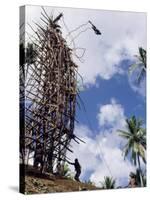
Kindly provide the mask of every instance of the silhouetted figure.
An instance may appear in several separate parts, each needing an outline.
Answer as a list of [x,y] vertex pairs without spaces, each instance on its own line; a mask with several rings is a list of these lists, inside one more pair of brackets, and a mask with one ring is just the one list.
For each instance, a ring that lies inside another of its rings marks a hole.
[[79,177],[81,173],[81,167],[79,163],[77,158],[76,158],[74,163],[72,163],[68,161],[69,164],[74,165],[76,173],[74,179],[75,177],[75,180],[80,182]]
[[57,23],[63,15],[63,13],[60,13],[52,22],[51,26],[59,33],[62,33],[60,29],[61,28],[59,24],[58,26],[58,23]]
[[101,33],[91,21],[89,19],[89,22],[92,26],[93,31],[94,29],[95,34],[100,35],[101,35]]
[[53,20],[53,24],[54,23],[58,22],[63,15],[63,13],[61,13]]

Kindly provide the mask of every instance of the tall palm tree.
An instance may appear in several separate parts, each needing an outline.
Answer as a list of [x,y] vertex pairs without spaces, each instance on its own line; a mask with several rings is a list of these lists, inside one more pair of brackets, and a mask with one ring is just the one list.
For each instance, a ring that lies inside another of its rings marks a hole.
[[130,119],[126,119],[127,127],[127,131],[122,130],[118,130],[120,134],[119,135],[127,140],[127,142],[124,148],[124,157],[130,156],[131,160],[136,167],[138,164],[138,169],[139,169],[141,185],[142,187],[144,186],[142,178],[142,172],[141,167],[140,158],[142,158],[143,162],[146,163],[146,158],[145,154],[146,150],[146,132],[144,128],[142,128],[142,122],[140,119],[136,119],[135,115],[134,117],[133,115]]
[[113,178],[113,177],[106,176],[105,178],[104,176],[104,181],[102,182],[101,183],[103,189],[114,189],[115,187],[116,182]]
[[140,84],[141,80],[145,77],[146,73],[147,63],[146,59],[147,61],[147,55],[146,50],[145,50],[141,47],[139,47],[139,55],[136,55],[137,60],[136,63],[132,64],[129,69],[129,73],[131,74],[132,73],[136,70],[138,69],[139,71],[139,75],[138,73],[137,80],[138,84]]

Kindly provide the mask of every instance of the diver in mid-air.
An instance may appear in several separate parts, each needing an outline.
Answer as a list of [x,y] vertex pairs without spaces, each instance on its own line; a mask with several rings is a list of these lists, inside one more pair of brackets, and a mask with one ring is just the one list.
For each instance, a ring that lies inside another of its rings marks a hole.
[[91,24],[92,28],[94,31],[96,35],[101,35],[101,33],[91,21],[89,20],[88,22]]

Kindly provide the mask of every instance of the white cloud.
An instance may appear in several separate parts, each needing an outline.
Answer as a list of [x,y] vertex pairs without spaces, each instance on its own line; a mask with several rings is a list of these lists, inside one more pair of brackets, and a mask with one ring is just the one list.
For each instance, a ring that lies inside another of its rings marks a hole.
[[[111,11],[101,10],[78,9],[56,8],[46,7],[46,10],[49,15],[53,12],[56,17],[58,13],[63,12],[66,25],[71,31],[80,25],[86,23],[89,19],[95,24],[97,28],[101,30],[102,34],[100,37],[94,34],[93,30],[89,30],[80,35],[75,41],[76,48],[81,47],[86,48],[86,52],[84,57],[85,63],[80,63],[76,58],[76,61],[79,65],[79,73],[83,76],[85,85],[87,86],[91,85],[96,84],[96,78],[100,77],[107,80],[111,79],[115,74],[123,74],[123,70],[120,68],[119,64],[122,60],[127,58],[131,60],[136,53],[137,55],[138,47],[141,46],[146,48],[146,13],[130,12]],[[31,24],[33,24],[32,20],[40,22],[41,7],[35,6],[28,6],[26,12],[26,21]],[[73,37],[77,35],[80,31],[85,29],[90,26],[89,24],[72,34]],[[64,36],[66,36],[66,30],[62,21],[61,22],[62,28]],[[67,37],[68,43],[73,39],[69,37]],[[76,52],[79,53],[79,50]]]
[[111,99],[111,100],[110,104],[105,104],[107,105],[100,106],[100,110],[98,116],[99,125],[102,126],[110,126],[114,128],[117,128],[119,126],[121,128],[125,126],[125,118],[124,111],[123,107],[119,104],[117,103],[115,99]]
[[[110,128],[104,129],[96,133],[96,136],[87,126],[81,125],[77,125],[75,129],[75,134],[77,135],[87,143],[79,145],[73,142],[72,144],[74,150],[74,154],[67,155],[72,159],[78,158],[81,164],[82,168],[82,174],[81,178],[85,178],[85,177],[90,170],[90,180],[94,182],[96,185],[100,185],[100,182],[104,180],[104,176],[113,176],[117,181],[117,186],[128,183],[129,174],[131,171],[135,171],[135,169],[129,161],[124,159],[122,152],[122,148],[126,142],[122,138],[118,136],[117,131],[118,127],[121,129],[125,127],[125,120],[124,109],[120,104],[116,103],[116,99],[112,99],[110,104],[103,105],[100,107],[100,111],[98,115],[98,119],[101,125],[105,126],[106,124],[110,126]],[[111,119],[114,118],[114,120]],[[111,170],[111,175],[110,173]]]
[[[100,182],[104,180],[104,176],[113,176],[117,181],[117,186],[124,184],[127,184],[128,180],[129,174],[131,171],[135,171],[135,169],[128,160],[124,160],[120,146],[123,141],[122,140],[117,134],[116,132],[112,132],[112,130],[107,131],[107,136],[105,133],[105,138],[103,132],[97,133],[97,137],[95,139],[91,136],[87,136],[86,132],[83,131],[87,130],[90,131],[92,135],[92,131],[90,130],[86,127],[81,125],[82,126],[77,126],[76,129],[75,133],[87,143],[85,144],[81,144],[79,145],[73,142],[72,144],[74,150],[74,154],[69,153],[68,156],[73,160],[78,157],[80,164],[81,162],[82,170],[81,179],[85,178],[89,172],[91,173],[89,179],[97,185],[100,186]],[[72,170],[73,171],[74,171],[74,167],[70,166]],[[111,175],[110,173],[111,170]]]
[[[99,164],[95,171],[91,175],[90,179],[97,184],[104,179],[104,176],[113,176],[116,180],[117,186],[124,184],[128,182],[129,174],[130,172],[135,170],[135,169],[132,165],[127,159],[125,161],[122,152],[121,147],[124,142],[117,134],[117,132],[114,128],[114,130],[108,131],[106,136],[106,133],[104,138],[102,135],[102,133],[101,132],[98,140],[97,140],[102,150],[103,159],[102,160]],[[111,171],[111,175],[109,171],[109,169]]]
[[[78,143],[72,142],[73,148],[74,153],[69,153],[69,157],[74,160],[76,158],[78,158],[80,163],[81,163],[82,167],[82,176],[83,178],[88,170],[92,170],[96,168],[97,167],[99,163],[96,157],[97,153],[98,154],[96,145],[97,147],[95,140],[94,140],[92,131],[86,126],[82,125],[76,125],[75,132],[75,134],[85,141],[86,143],[87,144],[81,143],[80,145],[76,144]],[[74,169],[73,167],[72,169]]]
[[146,80],[145,79],[143,80],[138,84],[137,83],[137,79],[134,78],[134,76],[130,76],[129,78],[128,76],[129,84],[130,86],[135,93],[139,94],[143,97],[145,98],[146,96]]
[[[146,18],[143,13],[117,12],[100,11],[94,12],[88,13],[88,16],[93,22],[102,32],[102,36],[97,36],[91,31],[87,32],[76,41],[81,46],[86,47],[87,50],[85,56],[85,61],[83,64],[79,64],[79,71],[84,78],[85,84],[95,84],[97,76],[103,79],[108,80],[112,78],[116,74],[123,74],[123,71],[119,65],[122,60],[127,59],[133,59],[134,55],[137,54],[138,48],[140,46],[146,47]],[[85,14],[85,18],[87,17]]]

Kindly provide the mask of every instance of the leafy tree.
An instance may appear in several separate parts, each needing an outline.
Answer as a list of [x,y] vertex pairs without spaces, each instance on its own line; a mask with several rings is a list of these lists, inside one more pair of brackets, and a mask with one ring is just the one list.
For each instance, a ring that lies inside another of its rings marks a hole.
[[135,115],[134,117],[133,115],[130,119],[126,119],[127,127],[127,131],[122,130],[118,130],[120,136],[127,140],[127,142],[124,148],[124,157],[126,157],[129,155],[131,160],[135,166],[139,165],[138,166],[140,177],[141,186],[145,186],[144,185],[142,178],[142,172],[141,167],[140,158],[142,158],[143,162],[146,163],[145,150],[146,152],[146,132],[144,128],[142,128],[142,122],[140,119],[136,119]]

